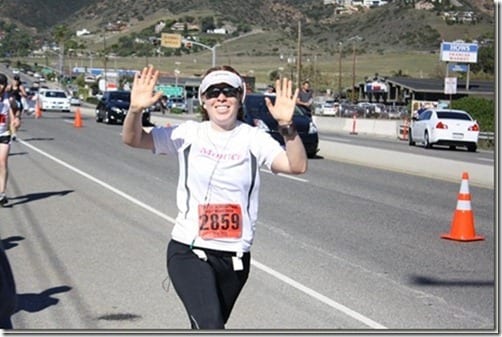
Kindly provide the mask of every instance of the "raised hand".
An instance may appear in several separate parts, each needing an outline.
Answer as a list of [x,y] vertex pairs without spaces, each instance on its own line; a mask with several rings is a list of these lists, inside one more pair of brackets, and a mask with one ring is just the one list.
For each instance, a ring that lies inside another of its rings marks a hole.
[[285,124],[291,123],[299,91],[298,87],[294,92],[294,96],[292,93],[293,92],[292,85],[293,87],[292,81],[286,78],[282,78],[282,83],[280,79],[276,80],[275,86],[276,90],[276,97],[274,105],[269,98],[265,97],[266,104],[270,112],[280,125]]
[[143,69],[140,73],[136,73],[134,76],[133,84],[131,92],[131,111],[138,112],[142,111],[142,110],[151,106],[161,98],[163,92],[158,92],[154,94],[154,89],[158,79],[159,73],[152,65],[143,68]]

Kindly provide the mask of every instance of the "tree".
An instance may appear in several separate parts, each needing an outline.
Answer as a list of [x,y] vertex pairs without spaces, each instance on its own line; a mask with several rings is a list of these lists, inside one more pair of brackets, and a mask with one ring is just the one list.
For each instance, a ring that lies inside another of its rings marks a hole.
[[477,72],[483,72],[487,74],[494,75],[494,69],[495,71],[494,62],[494,57],[495,53],[493,45],[488,45],[480,48],[478,52],[478,62],[471,66],[472,71]]
[[214,22],[214,18],[211,16],[207,17],[205,17],[201,19],[201,30],[202,32],[206,32],[209,30],[214,30],[216,27]]
[[59,48],[59,72],[60,76],[63,76],[64,65],[65,43],[69,38],[71,33],[70,32],[67,26],[63,24],[55,26],[55,27],[52,32],[53,37],[58,44]]

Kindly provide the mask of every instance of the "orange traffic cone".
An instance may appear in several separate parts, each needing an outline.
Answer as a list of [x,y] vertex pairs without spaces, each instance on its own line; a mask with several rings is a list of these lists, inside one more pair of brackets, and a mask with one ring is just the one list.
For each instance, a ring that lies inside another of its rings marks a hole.
[[38,100],[35,105],[35,118],[41,118],[42,116],[42,114],[40,106]]
[[453,216],[450,233],[441,235],[441,238],[459,241],[473,241],[484,240],[484,237],[476,235],[474,225],[474,216],[471,207],[471,196],[469,190],[468,181],[469,177],[467,172],[463,172],[461,185],[457,200],[457,205]]
[[80,108],[77,107],[76,112],[75,110],[74,127],[77,128],[81,128],[83,126],[81,117]]

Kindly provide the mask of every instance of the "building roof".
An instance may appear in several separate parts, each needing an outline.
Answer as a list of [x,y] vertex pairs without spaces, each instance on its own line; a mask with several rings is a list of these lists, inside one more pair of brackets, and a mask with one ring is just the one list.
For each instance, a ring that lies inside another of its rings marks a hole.
[[[404,77],[390,77],[385,80],[392,85],[398,87],[405,89],[407,89],[412,92],[431,93],[444,93],[444,79],[428,79]],[[457,80],[457,94],[491,96],[496,92],[494,91],[495,83],[491,81],[469,80],[469,90],[466,89],[466,80]]]

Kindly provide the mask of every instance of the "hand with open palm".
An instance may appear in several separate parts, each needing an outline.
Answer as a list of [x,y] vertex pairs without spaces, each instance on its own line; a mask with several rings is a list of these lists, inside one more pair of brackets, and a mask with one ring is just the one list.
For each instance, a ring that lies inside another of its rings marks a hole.
[[299,91],[298,87],[294,92],[294,96],[292,87],[293,86],[292,81],[286,78],[282,78],[282,83],[280,79],[276,80],[275,88],[276,90],[276,97],[275,102],[273,105],[269,97],[265,97],[266,104],[270,112],[280,125],[283,125],[291,123],[296,103],[296,101]]

